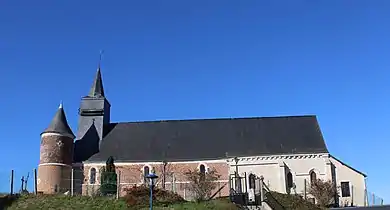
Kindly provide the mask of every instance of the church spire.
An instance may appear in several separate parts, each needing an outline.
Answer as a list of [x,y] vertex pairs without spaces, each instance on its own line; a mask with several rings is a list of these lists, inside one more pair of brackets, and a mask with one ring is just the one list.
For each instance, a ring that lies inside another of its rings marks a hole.
[[56,113],[48,127],[41,133],[56,133],[67,136],[72,136],[74,139],[74,135],[71,129],[68,124],[65,114],[64,109],[63,111],[63,106],[62,101]]
[[104,92],[102,79],[101,72],[101,60],[103,51],[100,52],[100,57],[97,72],[95,78],[89,93],[88,96],[91,97],[104,97]]

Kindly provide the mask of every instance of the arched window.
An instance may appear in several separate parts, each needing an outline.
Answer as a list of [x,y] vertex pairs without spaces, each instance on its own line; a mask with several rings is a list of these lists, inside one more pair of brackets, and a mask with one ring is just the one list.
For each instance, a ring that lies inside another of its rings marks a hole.
[[255,184],[256,176],[254,174],[250,174],[249,177],[249,189],[255,189]]
[[288,172],[287,175],[287,188],[290,189],[293,187],[293,177],[291,172]]
[[314,171],[311,171],[310,174],[310,181],[312,185],[317,179],[316,174]]
[[144,182],[147,183],[148,179],[147,180],[147,175],[149,175],[150,171],[150,170],[149,166],[144,166],[143,170]]
[[90,176],[90,182],[89,180],[90,184],[95,184],[96,182],[96,169],[95,168],[91,168],[90,170],[90,174],[89,178]]
[[199,167],[200,172],[204,174],[206,173],[206,169],[205,165],[201,164]]
[[200,175],[200,180],[202,181],[206,180],[205,179],[206,168],[205,165],[201,164],[199,167]]

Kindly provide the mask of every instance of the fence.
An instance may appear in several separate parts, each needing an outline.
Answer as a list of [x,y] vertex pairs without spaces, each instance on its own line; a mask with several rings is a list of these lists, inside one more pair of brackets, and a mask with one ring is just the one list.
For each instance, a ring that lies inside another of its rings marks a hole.
[[0,170],[0,176],[1,180],[7,180],[3,182],[2,182],[0,186],[0,194],[2,195],[15,194],[23,192],[21,191],[29,192],[33,192],[34,190],[34,170],[28,171],[27,172],[21,171],[12,170],[6,171],[2,170],[1,172]]
[[[58,185],[54,185],[52,192],[70,195],[87,195],[92,196],[100,194],[100,175],[98,172],[91,177],[90,171],[85,172],[83,168],[69,168],[69,175],[64,175],[66,171],[59,171],[63,175],[61,180]],[[32,169],[31,171],[23,173],[18,171],[19,172],[13,170],[0,172],[0,177],[4,180],[8,180],[8,182],[3,182],[1,187],[2,191],[2,194],[13,194],[22,193],[22,191],[30,193],[38,193],[38,186],[44,187],[44,181],[58,181],[55,176],[49,173],[45,175],[41,173],[39,178],[36,169]],[[179,194],[185,199],[190,200],[193,198],[193,194],[189,189],[189,182],[180,181],[176,181],[173,174],[166,177],[165,189]],[[117,197],[124,196],[126,192],[126,189],[135,186],[139,186],[147,183],[141,181],[137,182],[130,182],[126,179],[127,177],[122,175],[118,169],[117,174]],[[162,180],[158,179],[156,185],[156,186],[162,188]],[[223,183],[218,183],[217,188],[221,187]],[[221,195],[221,192],[217,193],[217,197]],[[51,173],[56,173],[56,171],[51,171]]]
[[[170,177],[166,176],[165,188],[161,180],[157,180],[156,187],[163,188],[167,190],[178,194],[187,200],[191,200],[195,197],[193,193],[190,189],[190,183],[185,181],[176,181]],[[135,186],[147,185],[149,184],[142,181],[138,182],[129,182],[125,179],[126,177],[122,175],[119,170],[117,173],[117,187],[118,197],[124,196],[127,190]],[[83,195],[87,195],[92,196],[98,194],[100,191],[101,183],[100,185],[100,180],[95,182],[90,180],[83,180],[85,181],[82,185],[82,189],[81,191]],[[76,194],[80,193],[80,190],[77,190],[77,187],[73,187],[74,191],[73,194]],[[74,178],[72,182],[81,182],[81,180]],[[218,189],[223,185],[218,181],[217,186]],[[216,196],[221,196],[221,192],[218,192]]]
[[371,206],[384,205],[384,200],[373,193],[372,193],[368,191],[366,191],[367,193],[366,192],[367,198],[367,206]]
[[[53,191],[71,195],[88,195],[92,196],[100,193],[100,177],[98,172],[91,176],[91,171],[86,171],[82,168],[69,168],[69,176],[64,176],[60,185],[54,187]],[[44,179],[52,180],[56,178],[48,174],[47,177],[41,176],[42,181],[36,177],[37,173],[36,169],[29,171],[0,171],[0,178],[9,182],[2,182],[0,193],[6,194],[21,193],[23,190],[32,193],[37,193],[37,185],[43,184]],[[359,189],[356,187],[351,185],[351,195],[349,199],[340,199],[344,202],[340,202],[341,205],[347,205],[352,203],[356,205],[358,200],[360,199],[359,196],[364,196],[364,203],[357,205],[362,206],[375,206],[384,204],[384,200],[375,194],[363,189]],[[185,199],[189,200],[193,199],[193,193],[190,191],[189,182],[176,180],[174,174],[166,176],[165,189],[176,193],[180,195]],[[127,176],[122,175],[119,170],[117,174],[118,188],[118,192],[117,197],[125,195],[125,190],[136,185],[138,186],[146,183],[138,181],[139,182],[129,181]],[[310,200],[310,196],[308,192],[309,184],[308,182],[305,190],[297,193]],[[219,191],[215,197],[225,196],[225,192]],[[162,187],[162,181],[160,178],[157,182],[157,187]],[[223,186],[223,182],[219,182],[217,188],[218,189]]]
[[[336,199],[336,203],[340,203],[338,204],[343,207],[346,206],[373,206],[384,205],[384,200],[373,193],[372,193],[366,190],[368,189],[363,189],[353,185],[350,185],[349,194],[350,195],[347,195],[343,196],[340,186],[337,186],[337,191],[338,195]],[[304,185],[305,186],[303,191],[301,192],[294,192],[294,193],[302,195],[305,199],[312,201],[310,202],[315,202],[309,192],[310,184],[306,179]]]

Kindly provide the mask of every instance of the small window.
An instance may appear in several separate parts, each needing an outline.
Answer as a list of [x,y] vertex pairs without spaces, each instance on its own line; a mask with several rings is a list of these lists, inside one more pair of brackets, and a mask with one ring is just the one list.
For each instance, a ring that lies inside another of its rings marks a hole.
[[350,191],[350,187],[349,182],[341,182],[341,191],[342,197],[350,197],[351,195]]
[[256,178],[254,174],[250,174],[249,177],[249,189],[255,189],[255,182]]
[[291,172],[288,172],[287,175],[287,185],[288,189],[291,189],[293,186],[293,177]]
[[204,174],[206,173],[206,170],[205,165],[201,164],[199,167],[200,172]]
[[90,184],[95,184],[96,182],[96,169],[95,168],[91,168],[90,173]]
[[315,181],[317,181],[317,177],[315,172],[313,171],[311,171],[310,174],[310,181],[312,185]]
[[201,181],[204,181],[205,179],[206,168],[205,165],[201,164],[199,167],[200,173],[201,173],[200,178]]

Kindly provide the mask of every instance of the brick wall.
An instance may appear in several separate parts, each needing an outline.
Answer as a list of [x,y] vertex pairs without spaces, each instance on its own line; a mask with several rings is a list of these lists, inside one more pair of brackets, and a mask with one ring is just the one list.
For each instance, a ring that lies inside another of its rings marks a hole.
[[65,192],[71,190],[71,167],[73,160],[73,140],[72,138],[56,134],[50,134],[46,133],[41,136],[40,154],[40,158],[38,170],[37,185],[38,191],[49,194],[56,193],[60,193]]
[[[200,164],[204,164],[207,170],[211,170],[215,169],[221,176],[217,182],[219,187],[225,186],[217,196],[227,196],[229,192],[228,185],[227,185],[229,174],[229,167],[225,161],[221,160],[222,161],[201,162],[168,163],[166,166],[166,183],[165,188],[168,190],[172,190],[176,192],[187,199],[191,199],[192,195],[188,188],[188,181],[185,176],[184,173],[189,170],[198,169]],[[142,164],[139,163],[135,164],[116,164],[116,170],[120,180],[121,186],[121,196],[125,195],[124,189],[136,185],[140,185],[144,183],[143,174],[145,165],[146,166],[150,167],[150,171],[154,170],[159,177],[156,181],[158,187],[162,187],[163,165],[162,163],[149,163]],[[98,164],[92,165],[84,165],[83,170],[84,177],[83,194],[88,194],[98,189],[100,185],[100,171],[104,164]],[[92,167],[96,169],[97,171],[95,184],[90,184],[89,174]]]
[[72,139],[68,137],[57,135],[42,135],[40,147],[40,164],[47,163],[59,163],[71,165],[73,161],[73,139]]
[[42,192],[46,194],[48,194],[63,193],[71,190],[71,167],[67,166],[49,165],[41,165],[38,167],[38,171],[37,188],[38,192]]

